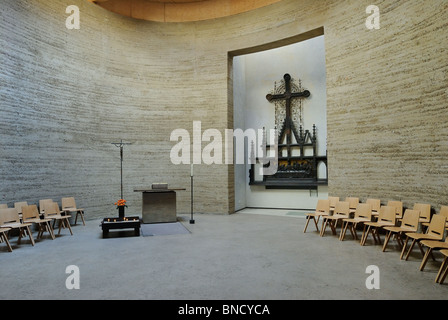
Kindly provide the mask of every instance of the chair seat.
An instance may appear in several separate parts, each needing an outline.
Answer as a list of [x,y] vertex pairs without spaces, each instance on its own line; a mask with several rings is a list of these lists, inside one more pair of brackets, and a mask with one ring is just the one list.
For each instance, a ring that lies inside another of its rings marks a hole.
[[348,218],[343,220],[346,222],[351,223],[362,223],[369,222],[372,220],[365,218]]
[[23,223],[16,222],[12,223],[7,223],[1,226],[0,227],[5,228],[18,228],[27,227],[33,225],[30,223]]
[[62,215],[58,214],[58,215],[47,216],[48,219],[67,219],[71,217],[70,215]]
[[11,230],[11,228],[5,227],[0,227],[0,232],[6,232],[10,230]]
[[394,226],[394,223],[392,222],[380,221],[378,222],[368,222],[364,223],[368,226],[375,227],[390,227]]
[[412,233],[407,233],[406,235],[411,238],[412,238],[416,240],[441,240],[440,237],[430,234]]
[[306,216],[311,216],[315,217],[324,216],[329,216],[329,213],[325,212],[315,212],[313,213],[307,213]]
[[62,211],[83,211],[85,210],[81,208],[67,207],[62,209],[64,210]]
[[51,221],[51,219],[43,219],[39,218],[35,218],[33,219],[27,219],[26,222],[29,223],[42,223]]
[[448,242],[445,242],[433,240],[422,240],[421,243],[422,244],[426,246],[431,248],[448,249]]
[[393,232],[414,232],[417,231],[413,228],[409,227],[403,227],[387,226],[388,227],[384,227],[385,230]]
[[335,216],[330,216],[326,217],[327,219],[334,220],[345,219],[349,219],[349,216],[345,215],[333,215]]

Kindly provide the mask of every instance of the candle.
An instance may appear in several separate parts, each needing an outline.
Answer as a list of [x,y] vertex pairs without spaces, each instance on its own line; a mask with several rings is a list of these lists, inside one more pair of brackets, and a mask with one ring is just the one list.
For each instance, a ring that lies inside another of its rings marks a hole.
[[191,177],[193,177],[193,162],[191,165]]

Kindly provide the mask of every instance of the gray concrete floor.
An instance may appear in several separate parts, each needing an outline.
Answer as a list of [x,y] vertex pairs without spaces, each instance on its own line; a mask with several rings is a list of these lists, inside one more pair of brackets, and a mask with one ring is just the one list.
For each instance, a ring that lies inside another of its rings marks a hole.
[[[4,243],[0,243],[0,299],[149,299],[206,300],[210,299],[227,300],[310,300],[393,299],[398,300],[421,299],[448,299],[448,284],[442,285],[433,282],[441,262],[441,255],[436,254],[437,262],[430,261],[423,272],[418,270],[421,260],[420,251],[416,248],[408,261],[400,261],[398,248],[394,242],[384,254],[371,238],[363,248],[348,235],[345,241],[341,242],[329,232],[322,239],[311,224],[307,233],[303,233],[305,221],[299,212],[271,210],[246,210],[229,216],[195,214],[195,224],[189,224],[189,215],[179,215],[180,221],[190,230],[191,234],[144,237],[134,237],[126,231],[103,240],[99,220],[88,220],[86,227],[79,224],[73,227],[74,235],[70,236],[66,229],[55,241],[47,237],[38,241],[33,248],[28,240],[17,246],[15,237],[10,240],[15,251],[8,253]],[[66,289],[66,268],[70,265],[76,265],[80,272],[80,288],[71,290]],[[365,285],[367,277],[366,268],[371,265],[378,266],[380,273],[380,289],[368,290]]]

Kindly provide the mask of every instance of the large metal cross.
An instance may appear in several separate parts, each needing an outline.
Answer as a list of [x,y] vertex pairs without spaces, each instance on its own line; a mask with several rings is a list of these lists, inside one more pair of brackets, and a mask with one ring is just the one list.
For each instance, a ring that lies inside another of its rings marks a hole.
[[273,102],[281,100],[285,100],[286,106],[286,117],[284,121],[283,128],[280,128],[282,131],[279,138],[279,144],[281,144],[284,135],[286,134],[287,140],[288,151],[288,155],[290,158],[290,147],[289,147],[292,143],[292,129],[294,129],[294,125],[291,119],[291,103],[292,99],[299,98],[308,98],[310,95],[310,91],[306,90],[302,92],[291,92],[291,77],[288,73],[284,75],[285,87],[285,92],[281,94],[269,94],[265,97],[269,102]]

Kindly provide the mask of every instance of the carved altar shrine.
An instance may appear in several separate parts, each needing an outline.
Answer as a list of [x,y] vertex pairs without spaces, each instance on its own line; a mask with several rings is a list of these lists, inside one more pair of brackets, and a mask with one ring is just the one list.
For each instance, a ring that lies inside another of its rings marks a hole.
[[[316,132],[317,128],[313,125],[312,131],[303,129],[302,122],[302,103],[303,99],[311,97],[311,93],[307,90],[302,90],[300,80],[298,85],[294,84],[289,74],[285,74],[284,79],[279,87],[275,86],[274,93],[266,95],[267,101],[276,103],[276,126],[278,133],[277,142],[277,146],[272,146],[267,144],[263,140],[263,145],[267,150],[277,147],[276,151],[278,156],[278,165],[277,172],[272,175],[264,175],[261,177],[256,177],[256,166],[260,164],[260,158],[256,158],[256,162],[252,162],[249,174],[250,180],[249,185],[259,185],[264,186],[268,189],[306,189],[315,190],[321,185],[327,185],[328,181],[327,156],[317,155],[317,136]],[[326,168],[326,173],[325,178],[318,178],[318,168],[320,163],[324,163]],[[297,122],[299,123],[299,128],[295,127]],[[261,165],[268,166],[261,161]]]

